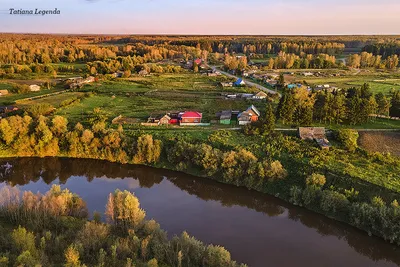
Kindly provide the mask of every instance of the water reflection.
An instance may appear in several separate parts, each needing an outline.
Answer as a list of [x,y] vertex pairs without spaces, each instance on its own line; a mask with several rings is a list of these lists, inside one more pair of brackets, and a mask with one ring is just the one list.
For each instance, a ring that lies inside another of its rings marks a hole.
[[234,258],[247,263],[251,266],[284,266],[288,265],[305,266],[391,266],[400,264],[400,257],[398,248],[374,237],[369,237],[364,233],[353,228],[301,208],[293,206],[276,198],[242,188],[218,183],[211,180],[198,178],[188,175],[171,171],[140,166],[131,166],[92,160],[78,160],[58,158],[19,158],[19,159],[0,159],[0,181],[12,185],[24,186],[23,189],[40,189],[44,186],[56,182],[82,191],[88,206],[102,200],[100,207],[104,206],[108,192],[114,188],[134,190],[139,197],[143,207],[170,233],[175,234],[187,229],[192,234],[204,241],[223,245],[231,251]]

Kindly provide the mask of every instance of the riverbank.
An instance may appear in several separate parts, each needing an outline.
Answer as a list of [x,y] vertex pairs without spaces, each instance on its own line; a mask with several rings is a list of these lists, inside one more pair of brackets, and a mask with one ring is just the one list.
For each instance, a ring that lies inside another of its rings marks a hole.
[[[370,229],[363,227],[359,227],[351,222],[350,220],[344,219],[349,215],[341,216],[338,215],[343,215],[344,210],[339,210],[329,213],[320,208],[314,203],[306,202],[305,204],[306,199],[304,197],[296,196],[293,192],[293,187],[290,187],[289,192],[285,191],[283,187],[269,186],[271,187],[267,187],[263,190],[250,188],[261,193],[268,194],[292,204],[297,205],[332,219],[348,224],[354,227],[366,231],[369,235],[373,234],[379,237],[384,237],[374,232],[370,231]],[[222,180],[218,177],[215,176],[213,177],[202,174],[200,171],[193,168],[184,170],[177,168],[173,165],[165,161],[163,161],[153,164],[140,164],[141,165],[150,167],[155,168],[161,171],[163,169],[167,170],[176,171],[205,179],[209,179],[214,180],[220,183],[232,185],[233,184]],[[68,159],[83,159],[100,160],[96,158],[90,158],[74,157],[68,156],[64,154],[61,154],[57,157]],[[317,188],[313,188],[312,194],[321,194],[322,190]],[[121,163],[127,165],[137,166],[139,164],[135,164],[131,163]],[[304,195],[310,193],[306,191],[311,189],[304,189]],[[8,157],[1,157],[4,158],[16,158],[9,154]],[[241,186],[237,187],[244,187],[250,189],[249,187]],[[288,180],[294,177],[287,177]],[[111,161],[103,159],[105,161]]]
[[35,193],[5,186],[0,188],[0,234],[0,262],[2,266],[16,265],[21,266],[72,266],[76,267],[91,266],[153,266],[200,266],[204,264],[211,267],[227,266],[232,267],[247,267],[232,260],[229,252],[221,246],[215,245],[206,245],[185,232],[172,238],[168,238],[167,234],[154,219],[145,220],[146,212],[140,206],[138,198],[132,192],[116,190],[109,194],[104,214],[107,219],[107,223],[100,221],[100,213],[94,213],[92,220],[88,220],[88,211],[85,201],[78,195],[66,189],[61,189],[61,185],[53,185],[46,193]]
[[[199,178],[178,172],[137,165],[113,163],[97,160],[57,158],[10,158],[0,160],[1,188],[6,183],[14,186],[22,191],[30,191],[45,194],[53,184],[60,185],[63,190],[67,188],[72,192],[78,194],[87,204],[89,215],[96,211],[104,212],[108,195],[117,189],[131,191],[140,201],[141,208],[146,211],[146,219],[155,219],[171,238],[186,231],[204,243],[221,245],[231,253],[233,259],[253,267],[263,267],[267,263],[273,266],[289,266],[298,264],[317,267],[319,262],[326,261],[328,266],[378,266],[393,267],[400,263],[399,248],[384,241],[377,237],[370,237],[360,230],[324,216],[263,193],[217,182],[206,178]],[[342,251],[341,258],[330,251]],[[306,236],[307,246],[303,245]],[[291,252],[291,257],[284,257]]]
[[343,143],[339,140],[332,140],[334,146],[327,150],[321,150],[315,143],[302,141],[295,137],[276,132],[265,135],[249,135],[236,131],[217,131],[207,134],[194,132],[142,131],[125,133],[121,126],[117,129],[107,128],[104,122],[94,122],[89,129],[78,123],[71,130],[65,117],[56,116],[50,120],[44,117],[34,118],[13,116],[2,120],[0,125],[1,155],[30,157],[63,156],[73,158],[86,158],[106,160],[113,162],[139,164],[180,171],[224,183],[244,187],[275,196],[351,225],[392,242],[400,244],[400,229],[398,225],[400,218],[400,208],[397,201],[400,197],[400,160],[391,156],[378,153],[370,154],[356,147],[356,143]]

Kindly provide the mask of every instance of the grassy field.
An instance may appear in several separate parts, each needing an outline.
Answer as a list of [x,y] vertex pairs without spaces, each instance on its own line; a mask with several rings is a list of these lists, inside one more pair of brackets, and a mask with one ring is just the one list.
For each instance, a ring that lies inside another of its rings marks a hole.
[[307,81],[310,85],[329,84],[332,86],[335,86],[339,88],[347,88],[351,87],[360,86],[365,83],[369,83],[371,87],[372,92],[377,93],[382,92],[380,93],[389,94],[393,88],[400,88],[400,73],[361,73],[359,74],[351,75],[347,75],[343,77],[305,77],[300,79]]
[[[88,116],[93,109],[99,107],[107,116],[110,122],[115,117],[121,115],[127,117],[136,118],[142,121],[146,121],[149,116],[161,115],[172,111],[193,110],[198,111],[203,113],[203,120],[207,122],[215,118],[215,113],[225,109],[243,110],[253,103],[261,108],[265,105],[258,101],[236,100],[225,100],[220,94],[226,90],[219,86],[219,82],[228,79],[225,77],[210,77],[198,74],[170,74],[156,75],[148,77],[135,77],[127,79],[121,79],[117,81],[107,81],[84,87],[84,91],[93,91],[96,95],[92,97],[84,99],[80,103],[60,109],[55,113],[66,117],[73,122],[81,121],[85,122]],[[242,88],[229,88],[229,92],[245,92],[246,90]]]
[[11,85],[8,83],[0,83],[0,90],[7,90],[11,89]]
[[20,106],[23,108],[30,106],[34,104],[42,104],[46,103],[51,105],[55,107],[59,107],[60,103],[67,99],[72,99],[70,98],[78,97],[84,95],[84,93],[82,92],[67,92],[65,93],[59,94],[51,96],[36,99],[32,100],[22,100],[18,102],[18,106]]
[[15,101],[22,100],[28,98],[39,96],[40,96],[53,93],[58,92],[65,90],[65,89],[61,87],[57,87],[49,90],[45,89],[43,89],[37,92],[31,92],[23,94],[11,94],[4,96],[0,97],[0,105],[6,105],[15,104]]

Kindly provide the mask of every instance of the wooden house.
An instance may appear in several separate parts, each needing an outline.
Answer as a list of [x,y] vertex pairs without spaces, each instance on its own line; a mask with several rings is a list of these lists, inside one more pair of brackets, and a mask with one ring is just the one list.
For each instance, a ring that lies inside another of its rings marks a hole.
[[245,125],[255,121],[258,121],[258,119],[260,115],[260,113],[257,108],[253,105],[251,105],[247,110],[242,112],[238,114],[238,121],[239,125]]
[[298,131],[299,135],[299,137],[303,140],[313,140],[323,149],[329,149],[330,145],[329,141],[326,137],[326,132],[324,127],[299,127]]
[[159,119],[159,124],[165,124],[163,125],[168,124],[169,124],[171,119],[171,118],[170,116],[166,114],[167,115],[165,115],[160,118]]

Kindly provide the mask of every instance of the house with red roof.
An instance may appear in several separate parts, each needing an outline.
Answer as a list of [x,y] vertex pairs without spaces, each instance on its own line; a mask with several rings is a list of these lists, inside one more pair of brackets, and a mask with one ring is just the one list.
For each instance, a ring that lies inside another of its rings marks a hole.
[[198,58],[193,61],[199,66],[202,64],[202,59],[200,58]]
[[201,123],[202,117],[202,113],[194,111],[183,111],[185,112],[180,112],[178,115],[180,123]]

